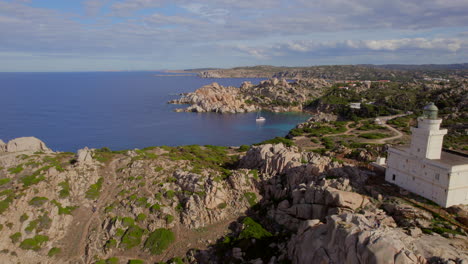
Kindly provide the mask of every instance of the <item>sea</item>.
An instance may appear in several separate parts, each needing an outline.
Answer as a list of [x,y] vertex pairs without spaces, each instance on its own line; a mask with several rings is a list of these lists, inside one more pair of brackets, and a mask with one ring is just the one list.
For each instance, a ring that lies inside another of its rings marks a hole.
[[295,125],[308,119],[309,115],[301,113],[283,113],[261,112],[267,121],[260,123],[255,121],[256,113],[236,114],[194,113],[176,113],[174,109],[187,106],[167,104],[167,102],[178,97],[182,93],[191,92],[204,85],[214,82],[224,85],[239,87],[244,80],[257,84],[264,79],[240,78],[204,79],[193,75],[158,72],[81,72],[79,73],[0,73],[0,138],[5,142],[17,137],[34,136],[44,141],[48,147],[56,151],[67,151],[74,152],[86,146],[92,148],[108,147],[113,150],[121,150],[165,145],[172,146],[197,144],[204,145],[236,146],[256,143],[279,136],[285,136]]

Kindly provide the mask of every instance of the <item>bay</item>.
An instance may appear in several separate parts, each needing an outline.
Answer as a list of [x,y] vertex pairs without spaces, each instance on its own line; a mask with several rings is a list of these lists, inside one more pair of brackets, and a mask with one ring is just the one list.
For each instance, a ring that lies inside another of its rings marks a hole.
[[23,136],[34,136],[42,140],[53,150],[64,151],[75,151],[86,146],[94,148],[107,147],[116,150],[139,148],[151,146],[167,145],[171,146],[191,144],[233,146],[255,143],[278,136],[283,136],[298,123],[307,119],[309,115],[298,113],[278,113],[262,112],[268,121],[262,123],[255,123],[255,113],[222,115],[213,113],[177,113],[173,110],[184,106],[167,104],[167,101],[177,98],[179,93],[191,92],[200,87],[212,82],[239,87],[244,80],[257,84],[263,79],[244,78],[206,79],[186,75],[180,76],[158,72],[86,72],[84,73],[0,73],[0,138],[4,141]]

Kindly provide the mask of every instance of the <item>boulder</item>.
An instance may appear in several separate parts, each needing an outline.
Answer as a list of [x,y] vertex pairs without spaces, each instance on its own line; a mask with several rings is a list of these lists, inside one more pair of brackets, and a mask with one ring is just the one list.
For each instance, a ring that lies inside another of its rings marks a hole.
[[77,155],[77,162],[80,164],[88,164],[93,163],[93,156],[92,158],[93,153],[94,152],[86,147],[85,148],[78,150]]
[[327,224],[322,224],[315,222],[309,224],[309,222],[304,223],[299,227],[297,235],[293,236],[288,245],[288,251],[293,263],[361,263],[365,264],[378,263],[425,263],[424,258],[410,251],[408,246],[403,241],[406,236],[403,232],[396,230],[379,228],[375,230],[375,217],[347,213],[340,215],[334,215],[327,218]]
[[51,152],[51,150],[46,146],[44,142],[34,137],[21,137],[9,141],[6,145],[6,152],[18,152],[22,151],[41,152]]
[[254,169],[258,169],[259,172],[268,174],[272,176],[280,174],[291,168],[296,167],[301,165],[301,155],[296,147],[286,147],[282,143],[274,145],[268,144],[252,147],[242,159],[240,162],[240,167],[243,168]]
[[399,203],[395,200],[394,203],[386,203],[381,207],[391,216],[392,216],[398,225],[404,227],[418,227],[427,228],[431,225],[431,221],[433,218],[432,214],[426,211],[404,203]]
[[6,145],[0,138],[0,152],[5,152],[6,150]]

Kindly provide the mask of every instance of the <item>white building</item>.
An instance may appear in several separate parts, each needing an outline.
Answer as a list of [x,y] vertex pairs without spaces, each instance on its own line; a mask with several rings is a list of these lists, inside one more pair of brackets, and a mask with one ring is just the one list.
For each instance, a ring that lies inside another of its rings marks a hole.
[[361,107],[361,103],[351,103],[349,104],[350,108],[355,109],[360,109]]
[[464,204],[468,204],[468,156],[455,153],[450,153],[442,150],[443,137],[447,134],[447,129],[440,129],[440,125],[443,120],[437,118],[438,108],[432,103],[424,108],[424,117],[418,118],[418,127],[412,129],[411,146],[401,147],[391,147],[388,149],[387,166],[385,180],[431,200],[443,207],[449,207],[453,205]]

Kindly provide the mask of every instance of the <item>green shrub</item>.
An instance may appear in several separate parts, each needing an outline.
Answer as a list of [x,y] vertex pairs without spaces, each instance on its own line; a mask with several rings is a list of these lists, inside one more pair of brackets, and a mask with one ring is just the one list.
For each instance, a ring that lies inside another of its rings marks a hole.
[[290,147],[296,144],[291,140],[283,137],[275,137],[274,139],[266,140],[260,143],[254,144],[254,145],[258,146],[256,145],[273,144],[277,144],[281,143],[286,146],[289,147]]
[[20,241],[21,237],[22,236],[20,232],[15,232],[17,233],[12,234],[10,237],[11,240],[14,244]]
[[158,203],[153,204],[149,209],[150,209],[150,212],[154,213],[158,211],[160,211],[161,207]]
[[32,250],[37,251],[41,249],[42,244],[43,244],[49,240],[49,237],[42,235],[37,235],[33,238],[29,238],[22,241],[20,245],[20,248],[26,250]]
[[50,249],[48,253],[48,256],[51,257],[52,257],[60,253],[61,253],[61,248],[54,247]]
[[135,225],[131,225],[127,230],[122,237],[121,240],[120,246],[126,249],[130,249],[134,247],[139,245],[141,243],[141,239],[143,235],[144,231],[144,230],[139,227]]
[[31,175],[25,176],[20,179],[23,184],[24,187],[28,187],[32,185],[36,184],[45,179],[45,176],[41,174],[42,172],[43,171],[50,168],[50,166],[46,166],[36,171]]
[[10,182],[12,180],[9,178],[0,178],[0,186],[4,185]]
[[137,215],[136,220],[137,222],[141,222],[145,220],[147,217],[144,213],[141,213]]
[[61,198],[65,198],[70,196],[70,186],[68,181],[64,181],[57,184],[62,188],[59,192],[59,197]]
[[36,207],[39,207],[46,203],[48,200],[48,198],[44,197],[34,197],[29,201],[29,205]]
[[55,200],[52,200],[51,203],[52,203],[58,207],[58,214],[61,215],[71,215],[73,210],[74,210],[79,207],[77,206],[70,206],[62,207],[61,203]]
[[389,137],[389,135],[382,133],[364,133],[360,135],[359,136],[359,137],[369,139],[380,139],[384,138]]
[[28,233],[30,233],[35,230],[37,231],[35,232],[40,232],[43,230],[49,229],[52,223],[52,219],[45,213],[44,214],[40,216],[36,219],[30,222],[26,228],[25,227],[25,231]]
[[165,197],[169,199],[173,199],[175,195],[175,192],[172,190],[168,190],[167,192],[166,190]]
[[253,218],[247,217],[242,221],[244,227],[243,228],[243,229],[239,235],[239,239],[249,239],[253,238],[257,239],[261,239],[265,237],[270,237],[273,235],[272,234],[262,227],[263,226],[256,222],[252,219]]
[[94,184],[90,185],[89,189],[86,192],[85,197],[88,199],[96,199],[99,197],[101,188],[102,188],[103,179],[102,177],[98,179],[98,181]]
[[3,199],[5,200],[0,201],[0,214],[1,214],[7,210],[12,202],[13,202],[14,195],[12,194],[8,194],[6,198]]
[[182,258],[178,257],[176,257],[172,258],[172,259],[168,261],[168,263],[175,264],[184,264],[184,260],[183,262]]
[[25,213],[21,215],[20,218],[20,222],[22,223],[28,219],[30,217]]
[[174,216],[173,216],[169,214],[168,213],[165,217],[166,223],[169,224],[173,222],[174,220]]
[[254,206],[257,202],[256,200],[257,200],[256,194],[251,192],[247,192],[243,194],[245,195],[244,196],[247,200],[250,206]]
[[109,239],[105,244],[104,247],[107,249],[115,248],[117,245],[117,240],[113,239]]
[[139,259],[133,259],[129,260],[127,264],[144,264],[144,261]]
[[259,170],[254,169],[250,171],[250,173],[255,180],[259,180],[258,171]]
[[122,220],[122,225],[126,227],[129,227],[135,224],[135,222],[133,218],[129,217],[123,217]]
[[249,150],[250,148],[250,146],[248,145],[241,145],[238,150],[238,152],[245,152]]
[[156,167],[154,169],[155,172],[159,172],[163,170],[164,168],[160,166]]
[[12,174],[17,174],[21,172],[22,170],[23,172],[24,167],[23,169],[22,165],[18,165],[17,167],[10,168],[9,167],[8,172]]
[[219,209],[223,209],[227,207],[227,205],[224,201],[224,203],[218,204],[217,208]]
[[151,233],[145,242],[144,247],[149,250],[151,254],[156,255],[158,255],[164,252],[169,246],[169,245],[175,241],[175,237],[174,233],[170,230],[168,229],[160,228]]

